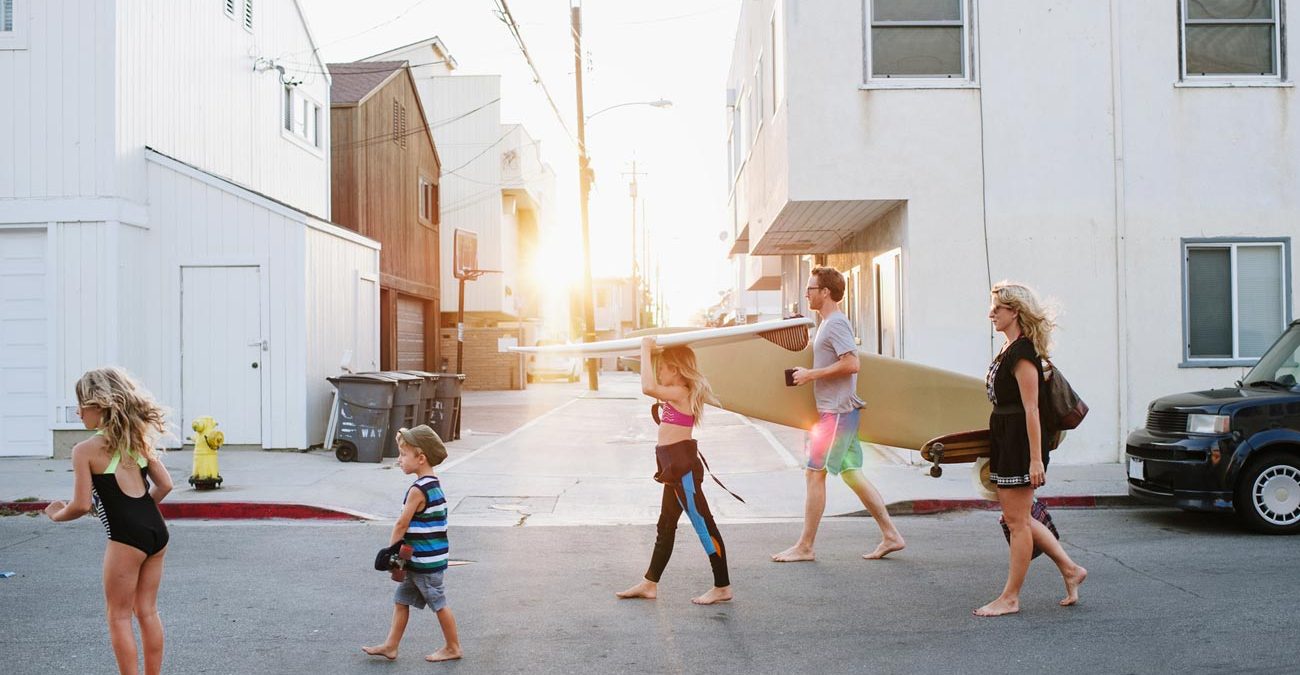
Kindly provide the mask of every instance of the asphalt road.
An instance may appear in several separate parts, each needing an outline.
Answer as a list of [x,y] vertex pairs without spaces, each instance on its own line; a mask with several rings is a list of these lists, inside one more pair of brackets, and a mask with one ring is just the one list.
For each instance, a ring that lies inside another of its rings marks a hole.
[[[1057,608],[1062,586],[1051,562],[1042,557],[1032,565],[1018,617],[974,619],[969,610],[996,596],[1004,579],[1006,548],[992,512],[899,518],[910,548],[891,560],[867,563],[858,556],[874,544],[870,519],[834,518],[824,523],[816,563],[777,565],[766,557],[795,540],[798,522],[725,526],[736,601],[712,607],[694,607],[688,599],[711,584],[706,559],[684,522],[657,601],[616,601],[611,593],[635,582],[643,572],[655,535],[649,526],[452,528],[453,558],[468,561],[447,573],[449,597],[459,622],[466,659],[436,666],[420,658],[442,644],[431,612],[414,614],[399,660],[391,663],[362,654],[358,647],[381,640],[390,620],[392,581],[368,568],[390,527],[381,523],[213,522],[175,521],[160,602],[167,633],[166,673],[555,673],[1144,672],[1297,672],[1295,592],[1300,581],[1300,537],[1266,537],[1240,532],[1231,519],[1159,510],[1055,511],[1068,551],[1091,571],[1079,607]],[[93,519],[60,526],[38,517],[0,517],[0,570],[17,574],[0,580],[0,671],[16,674],[113,672],[99,578],[104,532]]]

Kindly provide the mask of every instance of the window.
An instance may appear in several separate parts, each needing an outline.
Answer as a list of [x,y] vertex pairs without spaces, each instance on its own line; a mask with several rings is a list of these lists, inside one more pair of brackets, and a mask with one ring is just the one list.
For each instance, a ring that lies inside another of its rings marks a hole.
[[915,78],[954,78],[969,79],[969,23],[967,19],[967,0],[867,0],[870,15],[867,60],[868,79]]
[[283,89],[282,127],[284,131],[313,147],[320,148],[322,139],[320,131],[322,110],[320,105],[308,98],[295,87],[286,85]]
[[0,50],[23,50],[27,48],[26,39],[25,2],[21,0],[0,0]]
[[1224,361],[1247,361],[1259,358],[1284,329],[1288,319],[1287,267],[1289,239],[1230,242],[1184,240],[1184,331],[1186,338],[1185,363],[1192,365],[1222,365]]
[[235,0],[224,0],[224,10],[227,16],[233,19],[235,15]]
[[782,9],[781,4],[778,0],[770,25],[771,35],[771,47],[770,51],[772,91],[771,99],[772,113],[774,115],[784,95],[784,27],[781,15]]
[[253,29],[253,0],[244,0],[243,24],[245,29],[251,32]]
[[437,223],[437,187],[428,179],[422,176],[418,180],[418,193],[417,193],[419,216],[420,221],[432,224]]
[[767,88],[767,75],[765,67],[766,59],[766,55],[760,54],[756,71],[755,70],[754,103],[754,117],[756,130],[761,127],[767,110],[766,101],[770,99],[770,94]]
[[901,249],[895,249],[873,259],[875,282],[876,338],[877,354],[897,358],[903,358],[903,346],[901,336],[903,321],[901,254]]
[[1181,0],[1183,77],[1280,78],[1282,24],[1278,0]]
[[737,104],[731,108],[731,119],[730,144],[729,148],[731,156],[731,179],[733,183],[738,175],[742,160],[740,135],[741,131],[741,113],[739,101]]

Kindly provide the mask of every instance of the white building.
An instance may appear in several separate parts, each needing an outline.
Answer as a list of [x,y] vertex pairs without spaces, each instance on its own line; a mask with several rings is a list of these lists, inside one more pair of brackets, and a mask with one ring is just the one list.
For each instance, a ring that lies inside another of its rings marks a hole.
[[459,284],[453,276],[454,233],[459,229],[477,234],[477,262],[480,269],[500,270],[465,284],[466,324],[489,326],[505,322],[526,322],[529,344],[536,338],[541,303],[535,269],[539,238],[552,223],[556,176],[542,157],[541,146],[522,125],[501,123],[502,94],[499,75],[453,75],[458,64],[439,38],[435,37],[363,59],[367,61],[406,60],[410,65],[442,163],[441,194],[442,307],[445,326],[454,326]]
[[1055,359],[1093,409],[1059,453],[1066,462],[1116,461],[1128,431],[1144,424],[1146,403],[1162,394],[1232,384],[1293,317],[1292,237],[1300,202],[1300,101],[1296,101],[1294,30],[1283,17],[1300,17],[1298,0],[1125,2],[1118,0],[938,0],[922,3],[897,0],[754,0],[743,5],[728,86],[732,119],[729,153],[736,264],[746,270],[741,290],[779,283],[786,312],[800,311],[808,267],[821,261],[851,272],[847,307],[864,348],[981,377],[1002,336],[992,335],[986,316],[990,283],[1006,278],[1027,282],[1062,306]]
[[231,444],[303,449],[323,439],[331,387],[325,380],[348,355],[354,369],[372,369],[377,361],[378,244],[329,223],[329,80],[297,2],[174,2],[159,0],[0,1],[0,129],[0,194],[0,454],[47,455],[79,438],[73,384],[86,369],[116,363],[134,372],[174,412],[173,421],[184,434],[194,416],[214,415]]

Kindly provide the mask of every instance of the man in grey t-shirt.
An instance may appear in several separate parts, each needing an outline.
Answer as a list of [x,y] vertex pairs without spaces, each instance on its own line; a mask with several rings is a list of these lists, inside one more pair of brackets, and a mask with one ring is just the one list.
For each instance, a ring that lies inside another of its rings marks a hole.
[[818,313],[821,319],[814,341],[813,369],[796,368],[793,377],[796,386],[812,382],[819,420],[808,434],[807,446],[805,522],[801,536],[794,546],[772,556],[774,562],[810,561],[815,559],[813,544],[825,508],[827,472],[837,474],[858,496],[880,528],[883,538],[874,551],[863,555],[865,559],[879,559],[905,547],[905,541],[889,517],[883,498],[862,473],[863,457],[857,434],[860,410],[865,404],[856,394],[859,359],[851,325],[838,306],[845,292],[845,281],[841,272],[829,267],[817,267],[812,270],[806,288],[810,308]]

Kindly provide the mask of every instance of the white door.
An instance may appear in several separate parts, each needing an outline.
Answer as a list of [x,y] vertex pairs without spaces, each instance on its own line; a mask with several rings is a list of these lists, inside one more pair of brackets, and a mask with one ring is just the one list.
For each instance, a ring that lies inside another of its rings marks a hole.
[[45,272],[46,235],[45,230],[0,230],[0,456],[51,456],[52,435],[47,397],[47,306]]
[[874,258],[876,290],[877,324],[877,352],[882,355],[902,359],[901,338],[902,314],[901,291],[901,250],[895,250]]
[[182,267],[182,401],[183,429],[187,430],[196,416],[211,416],[218,422],[228,444],[261,444],[261,401],[263,362],[267,353],[261,327],[259,267],[255,266],[230,266],[226,267]]
[[355,353],[353,360],[353,372],[371,372],[379,370],[379,314],[378,310],[379,296],[379,285],[377,279],[366,275],[358,276],[357,287],[357,322],[354,335]]

